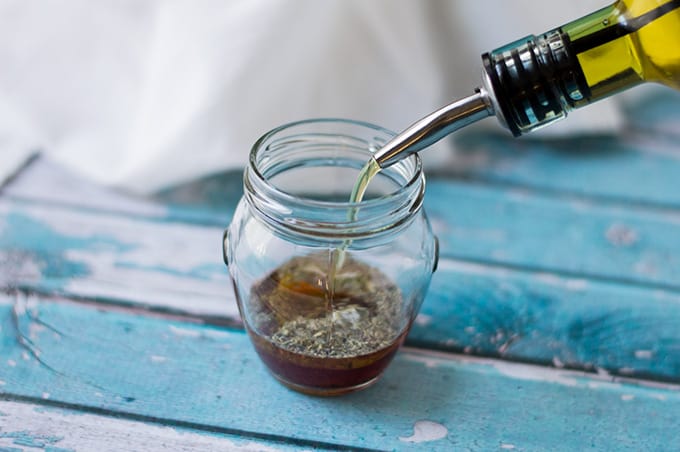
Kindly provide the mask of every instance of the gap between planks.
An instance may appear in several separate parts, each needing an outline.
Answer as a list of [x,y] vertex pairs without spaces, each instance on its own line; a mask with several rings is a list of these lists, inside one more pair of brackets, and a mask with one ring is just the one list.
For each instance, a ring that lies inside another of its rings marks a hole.
[[379,450],[272,435],[216,427],[100,408],[54,401],[47,399],[0,393],[0,451],[5,447],[21,446],[65,452],[90,451],[107,452],[133,450],[156,451],[188,451],[229,450],[249,452],[278,452],[308,450],[315,450],[371,452]]

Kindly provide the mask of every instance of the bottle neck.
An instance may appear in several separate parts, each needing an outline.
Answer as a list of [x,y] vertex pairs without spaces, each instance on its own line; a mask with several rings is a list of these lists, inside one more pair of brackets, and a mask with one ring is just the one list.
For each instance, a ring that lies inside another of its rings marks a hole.
[[577,102],[589,97],[591,93],[577,59],[570,51],[569,37],[558,28],[538,37],[530,36],[483,55],[483,60],[486,90],[490,93],[496,114],[516,137],[537,128],[545,126],[566,116],[567,111],[576,106]]

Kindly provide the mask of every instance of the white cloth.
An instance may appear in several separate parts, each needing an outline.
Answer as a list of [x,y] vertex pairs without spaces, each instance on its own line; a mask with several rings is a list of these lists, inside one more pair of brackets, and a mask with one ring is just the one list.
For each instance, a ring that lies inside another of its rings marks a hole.
[[[526,35],[543,32],[605,5],[600,1],[512,0],[277,0],[0,0],[0,180],[26,155],[37,149],[97,181],[144,192],[227,168],[244,165],[252,143],[264,132],[282,123],[313,117],[343,117],[371,121],[396,131],[457,97],[469,95],[481,80],[480,54]],[[583,128],[615,128],[621,121],[614,103],[607,101],[552,127],[554,133]],[[491,118],[488,127],[498,127]]]

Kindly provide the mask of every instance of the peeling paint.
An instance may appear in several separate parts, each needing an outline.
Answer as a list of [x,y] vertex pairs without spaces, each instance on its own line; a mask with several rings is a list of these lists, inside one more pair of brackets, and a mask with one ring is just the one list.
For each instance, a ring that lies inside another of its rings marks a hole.
[[403,354],[404,358],[410,361],[419,363],[424,364],[426,368],[435,368],[439,366],[441,362],[439,358],[431,356],[423,355],[419,355],[410,353],[408,354]]
[[555,356],[554,356],[552,360],[553,366],[557,368],[564,368],[565,366],[564,364],[559,357]]
[[418,314],[415,319],[415,323],[420,326],[425,326],[429,325],[432,321],[432,316],[425,314]]
[[170,325],[169,328],[172,333],[173,334],[177,336],[184,337],[188,337],[197,338],[201,336],[201,332],[197,330],[194,330],[185,328],[181,328],[174,325]]
[[605,236],[608,242],[618,247],[626,247],[632,245],[638,241],[638,235],[637,231],[625,225],[619,224],[613,224],[606,230]]
[[64,438],[60,436],[43,435],[24,430],[20,431],[0,432],[0,438],[4,438],[11,439],[14,445],[36,448],[43,448],[48,447],[61,441]]
[[577,292],[580,291],[585,291],[589,286],[589,284],[587,280],[583,279],[568,279],[565,284],[565,286],[568,290]]
[[576,378],[556,371],[553,369],[536,366],[521,365],[499,361],[491,364],[498,372],[505,376],[518,379],[550,382],[573,387],[578,386],[578,382]]
[[413,434],[408,437],[398,437],[401,442],[416,443],[435,441],[446,437],[448,433],[447,427],[439,423],[427,420],[416,421],[413,427]]
[[633,353],[637,359],[651,359],[653,356],[653,351],[651,350],[637,350]]

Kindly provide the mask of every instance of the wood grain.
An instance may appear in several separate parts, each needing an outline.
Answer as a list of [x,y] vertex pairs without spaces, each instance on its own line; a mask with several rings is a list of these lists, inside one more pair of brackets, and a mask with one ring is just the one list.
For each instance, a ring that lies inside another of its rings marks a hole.
[[443,256],[489,264],[551,272],[680,290],[680,212],[659,212],[642,208],[611,206],[581,202],[569,203],[538,194],[476,186],[452,181],[436,181],[428,185],[426,208],[440,241],[440,252]]
[[414,346],[502,358],[599,372],[680,382],[680,293],[540,273],[516,271],[448,260],[444,260],[434,277],[427,297],[407,341]]
[[627,102],[624,110],[627,123],[623,129],[608,133],[571,135],[567,136],[532,134],[516,139],[505,133],[482,133],[463,130],[455,135],[457,151],[447,164],[429,170],[427,176],[463,179],[473,183],[535,191],[556,197],[582,199],[627,205],[639,204],[659,208],[678,208],[680,204],[680,193],[673,188],[680,175],[680,93],[664,87],[648,87],[645,96]]
[[[526,206],[514,209],[511,201],[496,204],[510,213],[493,229],[461,224],[462,220],[475,224],[473,202],[469,199],[469,215],[456,216],[454,212],[444,212],[453,218],[434,222],[440,233],[442,260],[409,341],[419,346],[559,366],[673,381],[680,379],[680,330],[674,326],[680,322],[679,295],[671,282],[659,285],[647,280],[645,286],[636,286],[635,275],[625,273],[625,260],[634,260],[640,243],[615,245],[608,240],[604,230],[598,246],[586,251],[588,240],[597,243],[597,237],[584,236],[586,228],[575,219],[569,243],[552,242],[520,234],[527,211]],[[239,317],[230,282],[220,256],[221,228],[15,201],[0,201],[0,285],[97,301],[194,316],[213,322],[239,324]],[[654,235],[647,241],[655,243],[639,260],[666,253],[669,267],[662,269],[668,279],[680,269],[673,266],[678,257],[670,251],[678,234]],[[484,256],[496,247],[523,254],[511,261],[509,253],[495,260]],[[590,266],[597,275],[578,273],[577,266]],[[552,264],[552,269],[529,264],[532,259]],[[658,224],[647,222],[636,231],[651,231]],[[581,216],[585,225],[603,211]],[[531,212],[549,217],[547,210],[536,207]],[[573,251],[584,247],[583,262]],[[627,240],[625,233],[616,240]]]
[[656,385],[570,371],[412,350],[401,351],[380,382],[367,391],[340,398],[322,399],[301,395],[285,389],[266,373],[243,332],[147,317],[141,317],[30,297],[26,299],[4,299],[0,308],[0,378],[4,397],[20,397],[100,410],[118,416],[152,417],[158,422],[183,426],[200,425],[215,432],[303,442],[384,449],[447,450],[458,447],[493,449],[505,446],[523,450],[574,448],[646,450],[662,449],[680,440],[677,420],[680,413],[680,393],[677,386]]
[[151,452],[162,451],[200,452],[222,450],[252,452],[271,452],[300,450],[300,445],[270,442],[261,439],[192,430],[180,427],[156,425],[151,423],[94,414],[71,409],[60,408],[42,403],[31,403],[0,400],[0,450],[6,451],[17,450],[44,450],[50,452],[61,452],[96,451],[100,452],[143,451]]
[[189,312],[200,315],[234,318],[237,312],[227,272],[221,257],[221,228],[168,221],[160,221],[39,204],[0,201],[0,285],[49,292],[61,293],[115,303],[148,306],[163,310]]

